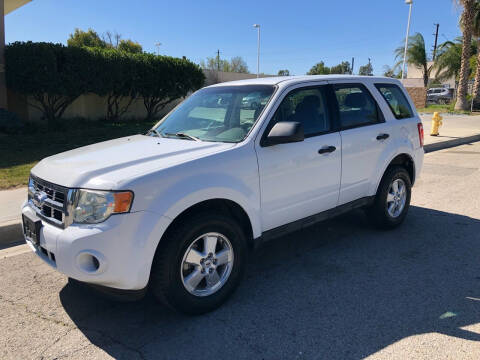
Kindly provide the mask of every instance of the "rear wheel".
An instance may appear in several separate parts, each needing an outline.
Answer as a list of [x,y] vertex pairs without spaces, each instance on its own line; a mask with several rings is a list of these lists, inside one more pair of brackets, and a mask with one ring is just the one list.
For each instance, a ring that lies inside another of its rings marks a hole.
[[213,310],[222,304],[233,292],[240,282],[245,269],[247,251],[246,240],[243,230],[236,221],[222,214],[215,213],[197,214],[187,221],[177,225],[160,244],[155,257],[151,275],[150,284],[156,297],[178,311],[190,314],[200,314]]
[[391,229],[401,224],[404,220],[407,214],[409,208],[411,195],[411,181],[408,173],[405,168],[398,166],[394,166],[387,170],[383,177],[378,189],[373,205],[367,211],[369,219],[375,226],[385,229]]

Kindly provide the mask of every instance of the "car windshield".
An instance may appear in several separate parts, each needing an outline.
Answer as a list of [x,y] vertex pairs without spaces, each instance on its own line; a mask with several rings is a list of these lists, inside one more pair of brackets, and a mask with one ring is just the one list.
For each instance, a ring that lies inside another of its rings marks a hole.
[[240,86],[220,86],[201,89],[189,97],[172,112],[164,118],[148,133],[153,136],[172,137],[187,140],[194,140],[224,142],[241,142],[247,135],[273,94],[275,87],[270,85],[242,85]]

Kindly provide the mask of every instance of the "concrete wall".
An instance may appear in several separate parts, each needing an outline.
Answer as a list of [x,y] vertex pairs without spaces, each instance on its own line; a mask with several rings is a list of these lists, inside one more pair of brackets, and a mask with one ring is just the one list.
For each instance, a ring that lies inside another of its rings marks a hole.
[[[92,94],[85,94],[76,99],[66,110],[63,116],[65,119],[79,117],[95,120],[104,118],[107,111],[107,98]],[[8,109],[16,114],[21,118],[30,121],[39,121],[41,118],[41,112],[37,109],[29,105],[27,99],[23,96],[10,91],[8,93]],[[217,83],[238,80],[256,78],[255,74],[232,73],[204,70],[206,80],[205,85],[209,85]],[[138,99],[131,104],[128,112],[122,117],[126,119],[145,119],[146,113],[142,99]],[[159,115],[159,118],[165,114],[178,104],[183,99],[179,99],[166,106]]]
[[[403,80],[408,84],[404,86],[424,87],[423,76],[423,69],[415,66],[411,64],[408,64],[407,73],[407,78]],[[447,85],[451,88],[455,88],[455,79],[456,78],[452,77],[443,81],[442,80],[442,85]],[[436,78],[438,72],[434,68],[430,74],[430,82]],[[427,64],[429,67],[433,65],[433,61],[429,61]]]

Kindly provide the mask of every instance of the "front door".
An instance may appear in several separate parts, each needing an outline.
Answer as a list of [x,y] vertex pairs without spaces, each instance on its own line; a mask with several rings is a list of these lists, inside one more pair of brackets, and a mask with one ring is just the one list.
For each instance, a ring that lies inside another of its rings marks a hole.
[[326,210],[335,207],[338,201],[341,170],[341,139],[339,133],[335,131],[332,115],[333,110],[327,102],[327,85],[319,85],[293,89],[285,96],[276,110],[265,131],[265,136],[274,124],[281,121],[292,121],[299,122],[304,126],[305,140],[301,142],[262,147],[261,145],[256,147],[259,168],[261,197],[261,208],[263,231],[269,230]]

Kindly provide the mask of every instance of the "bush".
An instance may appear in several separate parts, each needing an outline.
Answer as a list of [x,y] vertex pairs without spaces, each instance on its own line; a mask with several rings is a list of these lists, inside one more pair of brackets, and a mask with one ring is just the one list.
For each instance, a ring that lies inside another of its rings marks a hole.
[[25,125],[15,114],[4,109],[0,109],[0,132],[7,134],[16,134],[21,132],[25,127]]
[[60,44],[24,42],[16,42],[7,46],[5,50],[7,86],[17,92],[31,97],[34,101],[31,105],[42,112],[49,125],[54,126],[57,120],[61,117],[68,106],[79,96],[89,91],[95,79],[94,60],[90,54],[82,49],[76,48],[68,48]]
[[100,96],[107,96],[107,119],[115,121],[128,111],[129,106],[139,96],[143,97],[148,119],[154,118],[165,105],[201,87],[205,79],[200,67],[186,59],[142,53],[134,54],[115,49],[77,47],[73,46],[67,47],[61,44],[24,42],[16,42],[7,46],[5,51],[7,87],[34,100],[31,105],[40,110],[50,126],[55,126],[68,106],[81,94],[94,93]]
[[135,87],[139,94],[142,98],[147,112],[147,120],[153,120],[165,106],[175,100],[185,96],[190,92],[202,87],[205,79],[204,75],[199,66],[184,58],[182,59],[165,56],[158,56],[151,54],[142,54],[135,56],[137,60],[137,75],[135,81]]

